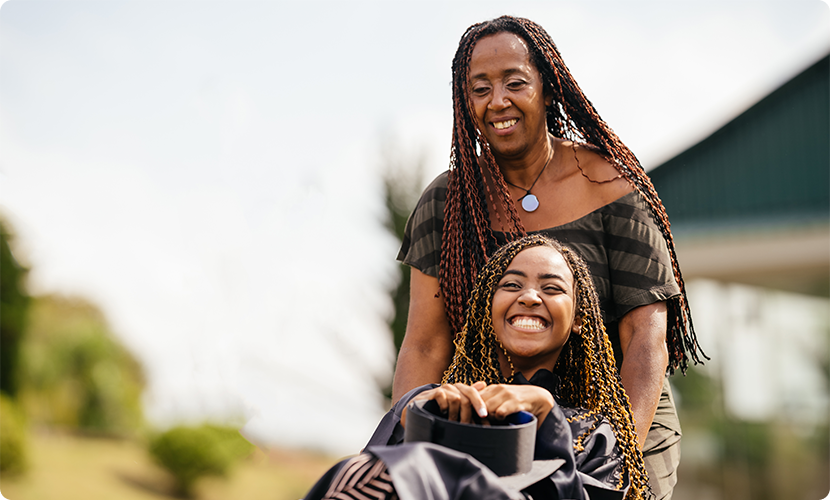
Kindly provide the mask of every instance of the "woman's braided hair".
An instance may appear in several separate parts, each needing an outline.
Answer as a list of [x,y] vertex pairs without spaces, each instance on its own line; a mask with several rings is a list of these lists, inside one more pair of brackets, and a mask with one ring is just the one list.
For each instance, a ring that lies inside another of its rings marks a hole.
[[[694,331],[684,283],[678,263],[668,217],[660,199],[639,161],[602,119],[574,80],[552,40],[542,27],[526,19],[505,16],[472,26],[462,36],[452,64],[454,120],[450,166],[444,221],[439,281],[452,331],[459,332],[464,320],[464,308],[477,273],[498,245],[492,231],[488,205],[503,208],[495,211],[497,222],[509,241],[526,234],[497,163],[486,139],[476,125],[468,82],[471,55],[476,44],[483,37],[501,32],[510,32],[522,38],[528,46],[533,61],[553,102],[547,109],[547,130],[556,137],[571,141],[591,149],[604,157],[646,199],[654,219],[665,239],[681,294],[667,301],[669,316],[667,334],[670,371],[680,368],[685,374],[689,354],[695,363],[700,362],[699,353],[705,356],[699,346]],[[493,179],[494,190],[485,181],[485,174]]]
[[[611,424],[624,456],[624,466],[631,483],[627,500],[644,498],[648,491],[648,480],[634,427],[628,398],[622,386],[615,364],[611,344],[604,327],[597,294],[587,265],[576,252],[552,239],[542,235],[530,235],[508,243],[497,251],[479,273],[468,304],[466,321],[461,332],[455,339],[455,352],[452,363],[444,375],[442,383],[459,383],[471,384],[482,380],[490,384],[512,383],[512,374],[509,379],[503,375],[497,354],[504,349],[494,333],[492,318],[492,301],[499,282],[517,254],[530,247],[547,246],[560,253],[573,273],[575,315],[581,322],[579,333],[571,334],[563,347],[553,371],[560,379],[558,397],[569,405],[600,413]],[[575,449],[580,445],[585,436],[575,437]],[[623,475],[618,487],[622,487]]]

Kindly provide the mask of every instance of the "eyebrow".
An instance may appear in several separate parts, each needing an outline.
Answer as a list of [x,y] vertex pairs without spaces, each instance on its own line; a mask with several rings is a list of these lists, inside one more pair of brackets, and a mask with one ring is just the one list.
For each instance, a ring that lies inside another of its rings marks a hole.
[[[520,73],[524,74],[524,71],[518,68],[512,68],[504,71],[502,76],[508,76],[516,73]],[[483,79],[487,79],[486,73],[481,73],[470,76],[470,80]]]
[[[539,277],[541,279],[559,279],[564,281],[564,277],[562,275],[550,273],[546,273],[544,274],[540,274]],[[509,275],[517,275],[523,277],[528,277],[525,273],[519,270],[505,270],[503,277]]]

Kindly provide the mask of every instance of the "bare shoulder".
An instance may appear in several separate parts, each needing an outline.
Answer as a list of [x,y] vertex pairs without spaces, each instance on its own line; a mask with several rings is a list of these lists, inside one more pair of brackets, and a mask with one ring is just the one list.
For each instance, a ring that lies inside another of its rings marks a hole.
[[578,182],[583,190],[590,192],[592,198],[600,200],[607,204],[629,193],[634,190],[633,186],[627,181],[613,165],[600,154],[588,147],[577,145],[575,149],[575,166],[577,170],[574,174],[578,177]]

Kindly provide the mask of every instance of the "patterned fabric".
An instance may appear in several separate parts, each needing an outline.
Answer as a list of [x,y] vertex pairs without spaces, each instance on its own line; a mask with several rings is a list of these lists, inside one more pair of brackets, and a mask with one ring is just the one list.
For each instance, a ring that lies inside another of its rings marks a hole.
[[385,465],[381,461],[371,454],[361,454],[347,461],[340,469],[325,495],[323,500],[397,500],[398,496],[395,492],[392,480]]

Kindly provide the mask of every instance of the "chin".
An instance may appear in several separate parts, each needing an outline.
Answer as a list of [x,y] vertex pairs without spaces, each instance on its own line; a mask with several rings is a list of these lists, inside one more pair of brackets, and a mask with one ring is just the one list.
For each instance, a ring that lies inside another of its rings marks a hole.
[[525,149],[522,145],[508,144],[494,144],[493,141],[490,141],[490,145],[492,152],[496,155],[507,158],[520,157],[525,153]]

